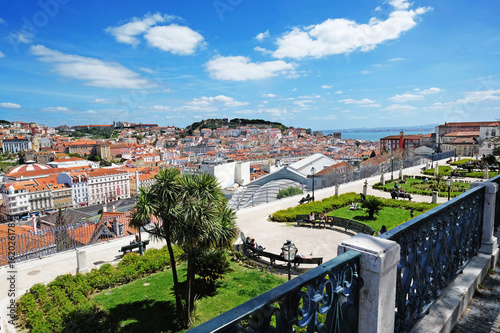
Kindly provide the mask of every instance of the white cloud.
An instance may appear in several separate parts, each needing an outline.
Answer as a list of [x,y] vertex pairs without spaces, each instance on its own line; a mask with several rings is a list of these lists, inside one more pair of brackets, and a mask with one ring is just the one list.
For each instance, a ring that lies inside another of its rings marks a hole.
[[467,92],[465,93],[465,97],[456,101],[455,104],[464,104],[477,103],[489,101],[493,101],[500,100],[500,89],[495,90],[477,91]]
[[21,105],[14,103],[9,103],[3,102],[5,103],[0,103],[0,108],[15,109],[21,108]]
[[254,46],[254,50],[262,53],[263,54],[272,54],[272,51],[269,50],[261,47],[260,46],[256,46],[255,48]]
[[3,25],[7,26],[7,24],[5,20],[1,18],[0,19],[0,24]]
[[390,58],[392,59],[388,59],[388,61],[393,62],[402,61],[406,59],[402,58]]
[[93,115],[98,114],[98,112],[93,110],[88,110],[84,112],[87,114],[92,114]]
[[234,98],[223,95],[217,95],[219,96],[209,97],[204,96],[199,98],[195,98],[191,101],[187,102],[185,106],[180,107],[185,110],[198,111],[217,111],[218,109],[215,105],[220,104],[227,107],[237,107],[247,105],[250,103],[246,102],[240,102],[235,100]]
[[297,66],[293,63],[288,63],[281,60],[265,62],[251,62],[250,58],[242,56],[218,56],[204,64],[206,68],[209,72],[211,77],[220,80],[227,80],[240,81],[266,79],[280,74],[284,74],[292,70]]
[[267,98],[272,98],[276,97],[276,95],[271,93],[267,93],[269,94],[263,94],[262,97]]
[[270,117],[272,117],[276,118],[291,115],[300,111],[293,110],[289,110],[285,108],[275,107],[277,108],[260,108],[256,110],[242,110],[234,111],[235,114],[244,114],[249,115],[262,114],[266,114]]
[[343,92],[344,91],[338,90],[334,93],[337,94],[342,94]]
[[165,51],[180,55],[187,55],[195,53],[196,48],[202,46],[204,39],[201,34],[187,27],[174,24],[167,26],[158,26],[150,28],[144,36],[150,45]]
[[5,56],[5,55],[1,50],[0,52],[0,58],[6,57]]
[[370,104],[375,103],[375,101],[365,98],[361,100],[347,99],[338,100],[338,102],[342,102],[346,104]]
[[151,84],[138,74],[118,63],[114,62],[108,62],[97,59],[75,55],[65,54],[59,51],[50,49],[42,45],[35,45],[30,47],[30,53],[40,58],[38,60],[51,64],[55,72],[62,76],[74,79],[83,80],[85,85],[108,88],[119,88],[134,89],[147,87]]
[[359,73],[364,74],[369,74],[372,72],[368,70],[363,70]]
[[326,89],[330,89],[334,86],[328,85],[322,85],[321,88]]
[[417,109],[418,108],[408,105],[394,104],[385,108],[385,110],[390,112],[393,113],[409,113],[409,112]]
[[396,10],[404,10],[408,9],[410,5],[407,1],[408,0],[393,0],[389,1],[389,4],[393,6]]
[[137,46],[140,41],[136,37],[136,36],[146,32],[150,27],[158,23],[164,22],[173,18],[172,16],[162,15],[158,13],[154,14],[147,14],[141,19],[134,17],[127,23],[120,26],[106,28],[105,31],[109,33],[115,37],[116,41],[123,43],[132,45]]
[[424,97],[421,95],[410,94],[406,93],[407,94],[396,95],[392,97],[389,98],[389,101],[390,100],[397,103],[404,103],[408,101],[422,100]]
[[281,59],[287,57],[297,59],[307,57],[320,58],[330,55],[348,53],[358,49],[363,52],[369,51],[375,48],[378,44],[399,38],[401,34],[413,28],[417,23],[418,17],[431,9],[428,7],[420,7],[414,10],[408,10],[409,5],[406,1],[396,0],[391,2],[395,9],[386,20],[381,21],[373,16],[367,24],[359,24],[354,21],[342,18],[338,19],[329,19],[319,24],[310,26],[303,28],[295,27],[276,41],[278,48],[273,52],[273,56]]
[[57,107],[47,107],[42,109],[42,111],[47,112],[70,112],[70,109],[66,107],[63,107],[59,106]]
[[381,107],[381,104],[375,103],[373,104],[361,104],[360,107]]
[[265,32],[261,33],[258,34],[255,38],[260,41],[262,41],[266,38],[269,37],[269,32],[267,29]]
[[309,107],[309,103],[313,103],[315,101],[311,100],[300,100],[298,101],[294,101],[293,103],[298,106],[303,108],[307,108]]
[[89,102],[91,103],[108,104],[113,104],[117,102],[113,100],[103,99],[96,99],[92,101]]
[[157,74],[157,71],[154,70],[149,68],[144,67],[140,67],[139,69],[144,72],[148,73],[149,74]]
[[315,94],[310,94],[312,95],[299,96],[298,98],[308,99],[315,98],[319,98],[322,96]]
[[438,93],[444,91],[444,90],[439,88],[433,87],[431,87],[431,88],[419,91],[419,94],[424,95],[433,94]]
[[28,35],[18,31],[16,32],[14,32],[10,33],[8,38],[11,43],[20,44],[18,43],[27,44],[31,44],[32,42],[33,35]]

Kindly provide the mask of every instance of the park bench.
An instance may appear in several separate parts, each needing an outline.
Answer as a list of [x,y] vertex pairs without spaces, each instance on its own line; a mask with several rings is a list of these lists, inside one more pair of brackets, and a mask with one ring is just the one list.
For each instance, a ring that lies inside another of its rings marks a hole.
[[410,201],[413,199],[409,193],[404,193],[396,191],[392,191],[391,194],[392,199],[402,198],[404,199],[408,199]]
[[[328,216],[325,222],[325,228],[327,224],[330,228],[335,227],[344,228],[346,232],[350,230],[371,235],[375,232],[371,227],[362,223],[352,220],[338,217],[334,217]],[[313,225],[309,220],[309,215],[296,214],[296,220],[298,225],[312,225],[313,227],[317,224],[323,224],[317,219]]]
[[453,171],[451,174],[451,176],[456,177],[466,177],[467,173],[467,171]]
[[[141,244],[141,242],[135,242],[128,245],[122,246],[119,252],[123,252],[125,254],[128,252],[126,251],[131,251],[136,248],[139,248]],[[150,244],[149,243],[149,239],[142,241],[143,249],[144,250],[146,250],[146,245]]]
[[321,222],[321,220],[317,219],[316,218],[314,222],[311,222],[309,219],[309,215],[307,214],[298,214],[297,216],[296,214],[296,219],[297,225],[310,225],[311,227],[315,227],[316,224],[319,224],[321,226],[322,223],[324,227],[325,225],[326,222]]
[[303,197],[299,202],[299,204],[305,203],[307,202],[314,201],[314,196],[305,196],[307,197]]
[[[254,258],[259,258],[263,257],[269,259],[271,267],[275,265],[276,261],[279,261],[287,263],[288,262],[285,258],[278,254],[273,253],[260,250],[255,248],[246,242],[246,238],[244,234],[240,232],[240,236],[243,242],[244,249],[250,252]],[[293,261],[290,262],[294,264],[294,267],[300,264],[313,264],[320,265],[324,262],[322,257],[311,258],[307,258],[295,257]]]

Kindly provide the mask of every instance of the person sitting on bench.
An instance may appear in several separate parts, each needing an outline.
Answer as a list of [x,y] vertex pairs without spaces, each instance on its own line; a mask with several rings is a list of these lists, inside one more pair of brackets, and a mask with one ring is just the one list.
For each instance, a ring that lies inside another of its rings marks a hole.
[[265,249],[265,248],[257,244],[254,238],[252,238],[250,244],[250,246],[255,247],[253,248],[257,249],[261,251],[264,251]]
[[323,212],[319,214],[319,218],[320,222],[319,221],[320,227],[322,223],[325,229],[326,227],[326,216]]
[[309,222],[313,225],[310,227],[313,227],[315,223],[315,221],[316,221],[314,212],[312,211],[309,216]]
[[131,241],[130,240],[130,244],[138,243],[140,240],[139,241],[139,236],[137,233],[135,236],[135,239]]

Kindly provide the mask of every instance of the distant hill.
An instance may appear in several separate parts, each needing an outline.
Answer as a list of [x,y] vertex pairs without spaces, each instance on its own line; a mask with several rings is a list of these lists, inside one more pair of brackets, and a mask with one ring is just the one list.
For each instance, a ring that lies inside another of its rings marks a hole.
[[278,122],[274,122],[268,121],[261,119],[250,119],[236,118],[229,120],[227,118],[223,119],[209,119],[196,122],[186,127],[185,130],[187,135],[192,135],[193,131],[202,129],[207,128],[214,130],[220,127],[227,126],[230,128],[236,128],[239,126],[253,125],[258,127],[258,126],[279,128],[282,131],[287,129],[288,127]]

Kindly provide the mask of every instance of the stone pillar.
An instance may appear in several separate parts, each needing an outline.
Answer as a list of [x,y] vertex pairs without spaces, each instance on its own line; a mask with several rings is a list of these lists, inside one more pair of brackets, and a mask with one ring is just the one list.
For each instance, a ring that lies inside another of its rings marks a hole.
[[400,260],[400,246],[396,242],[375,237],[364,234],[358,234],[353,237],[341,243],[338,248],[338,255],[350,250],[361,252],[360,263],[361,261],[360,275],[364,282],[364,286],[360,290],[358,331],[370,333],[394,333],[394,327],[395,317],[394,313],[396,292],[397,265]]
[[367,190],[368,184],[366,179],[363,186],[363,195],[366,196],[367,194]]
[[380,172],[380,181],[381,185],[385,185],[384,172],[384,167],[385,166],[381,165]]
[[435,164],[435,168],[434,175],[437,176],[438,174],[439,165],[437,161]]
[[497,239],[494,235],[494,225],[495,213],[496,197],[496,193],[498,190],[498,184],[491,182],[476,182],[471,184],[471,189],[478,186],[485,185],[485,195],[483,217],[483,225],[482,244],[479,252],[492,256],[492,268],[496,265],[499,255],[499,251]]
[[434,203],[437,203],[438,193],[438,191],[433,191],[432,194],[432,201],[430,202]]
[[484,175],[484,177],[483,178],[487,180],[488,178],[489,180],[489,171],[488,166],[485,166]]
[[335,186],[335,196],[338,196],[339,194],[339,186],[338,181],[337,179]]
[[76,253],[77,259],[77,273],[81,273],[83,274],[87,272],[88,270],[86,260],[86,252],[84,251],[78,251],[77,249]]

